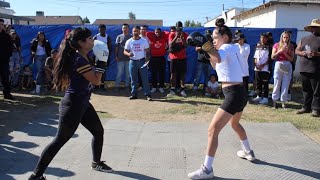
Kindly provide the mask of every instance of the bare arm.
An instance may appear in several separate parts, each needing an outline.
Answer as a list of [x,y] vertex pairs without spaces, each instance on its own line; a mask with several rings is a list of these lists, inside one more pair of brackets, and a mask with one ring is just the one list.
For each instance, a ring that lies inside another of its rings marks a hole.
[[129,57],[132,57],[134,55],[128,50],[126,49],[125,48],[123,53],[125,53],[123,54]]
[[101,78],[103,73],[97,72],[96,73],[93,69],[92,71],[89,71],[83,74],[82,74],[84,78],[90,82],[94,85],[96,85],[94,86],[100,85],[101,81]]
[[146,48],[148,49],[145,49],[146,55],[145,59],[147,60],[145,61],[149,61],[150,59],[150,48]]
[[301,51],[302,47],[301,44],[301,40],[298,44],[296,49],[295,50],[295,54],[299,56],[303,56],[302,57],[307,55],[308,54],[304,51]]

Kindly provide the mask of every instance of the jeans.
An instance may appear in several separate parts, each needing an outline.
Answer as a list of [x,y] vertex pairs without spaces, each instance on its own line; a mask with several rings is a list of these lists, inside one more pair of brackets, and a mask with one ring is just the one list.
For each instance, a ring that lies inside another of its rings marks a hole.
[[36,55],[34,58],[34,62],[36,67],[37,72],[36,79],[36,85],[42,85],[44,83],[45,79],[44,67],[47,56],[46,55],[42,55],[40,56]]
[[141,68],[145,62],[145,59],[140,59],[142,60],[130,60],[129,65],[129,69],[131,81],[131,93],[133,96],[137,96],[137,90],[138,76],[139,71],[141,76],[143,87],[144,95],[146,96],[150,96],[150,90],[148,78],[148,69],[147,67]]
[[123,74],[124,72],[125,80],[125,86],[129,86],[130,81],[129,70],[129,61],[118,61],[117,64],[117,72],[115,84],[116,87],[119,87],[120,85],[121,79],[122,81]]
[[[290,62],[288,61],[276,61],[274,69],[274,86],[272,96],[272,100],[279,100],[279,97],[281,102],[287,102],[287,98],[289,86],[291,80],[292,70],[292,66]],[[290,72],[286,73],[280,70],[280,63],[289,67],[289,71]]]
[[200,82],[201,75],[204,74],[204,87],[206,87],[209,79],[210,73],[209,75],[211,66],[208,62],[208,64],[200,62],[197,62],[196,77],[195,75],[194,84],[193,82],[194,86],[194,87],[198,87]]
[[21,61],[20,54],[17,52],[13,52],[11,57],[10,58],[9,65],[10,77],[11,85],[15,87],[16,86],[18,85],[20,70],[21,66],[20,68],[20,59]]

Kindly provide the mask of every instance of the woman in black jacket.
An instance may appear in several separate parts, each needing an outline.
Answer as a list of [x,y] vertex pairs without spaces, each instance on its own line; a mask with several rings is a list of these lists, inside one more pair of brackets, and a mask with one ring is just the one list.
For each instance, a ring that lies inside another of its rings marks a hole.
[[46,58],[49,57],[52,49],[50,44],[48,40],[46,38],[44,32],[40,31],[37,33],[37,37],[32,40],[31,50],[31,54],[33,61],[34,65],[35,64],[37,72],[36,79],[36,88],[35,92],[36,94],[40,94],[40,90],[41,86],[44,82],[45,78],[44,73],[44,67]]

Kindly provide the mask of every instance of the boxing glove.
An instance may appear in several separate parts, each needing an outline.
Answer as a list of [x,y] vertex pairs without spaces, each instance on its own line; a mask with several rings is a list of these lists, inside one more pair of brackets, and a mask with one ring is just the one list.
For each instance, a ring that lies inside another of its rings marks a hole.
[[205,36],[198,32],[192,32],[187,38],[187,43],[191,46],[203,47],[201,46],[207,42],[207,38]]
[[103,42],[98,40],[94,40],[93,52],[95,56],[97,61],[96,62],[96,66],[95,71],[102,73],[104,73],[105,69],[107,65],[109,55],[109,51],[108,46],[107,44]]

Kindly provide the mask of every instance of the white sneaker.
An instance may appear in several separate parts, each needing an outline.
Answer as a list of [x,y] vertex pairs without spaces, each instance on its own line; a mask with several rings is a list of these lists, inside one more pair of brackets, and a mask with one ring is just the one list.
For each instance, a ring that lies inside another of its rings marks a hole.
[[268,98],[262,98],[261,102],[260,100],[259,103],[260,104],[265,104],[263,105],[268,104]]
[[184,90],[183,90],[180,92],[181,96],[186,97],[187,97],[187,96]]
[[202,164],[201,168],[196,171],[192,172],[188,174],[188,177],[192,179],[212,179],[214,176],[213,170],[211,170],[213,169],[209,170],[203,165]]
[[259,102],[263,99],[261,97],[257,96],[257,97],[252,100],[252,101],[257,102]]
[[256,92],[255,94],[255,91],[252,90],[249,94],[248,96],[252,97],[255,96]]
[[166,95],[168,96],[166,97],[174,96],[175,94],[175,92],[171,90],[170,89],[170,93]]
[[211,97],[211,94],[209,93],[205,93],[206,98],[207,97]]
[[287,100],[290,101],[291,101],[291,94],[288,94],[287,96]]
[[156,88],[152,88],[150,92],[152,93],[156,92]]
[[249,161],[254,161],[256,159],[254,153],[252,149],[251,151],[247,153],[243,150],[241,150],[237,152],[237,156],[241,158],[246,159]]
[[163,88],[159,88],[160,93],[164,93],[164,89]]

